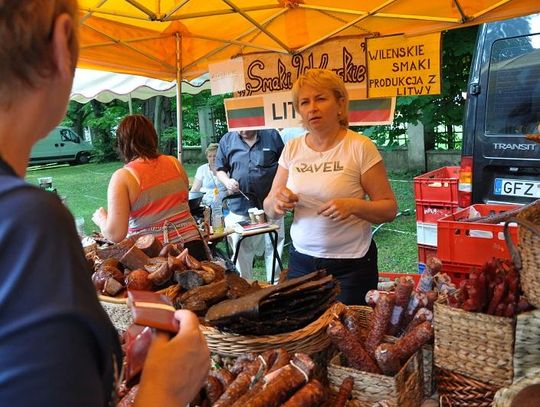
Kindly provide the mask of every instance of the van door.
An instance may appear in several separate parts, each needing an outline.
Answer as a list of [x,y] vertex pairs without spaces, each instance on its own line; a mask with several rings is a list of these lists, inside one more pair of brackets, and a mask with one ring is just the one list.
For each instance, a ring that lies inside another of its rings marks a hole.
[[526,139],[527,134],[540,133],[540,15],[488,24],[481,29],[479,36],[475,72],[471,72],[472,82],[469,86],[469,99],[467,105],[464,133],[463,156],[472,155],[472,203],[526,203],[540,198],[540,144]]

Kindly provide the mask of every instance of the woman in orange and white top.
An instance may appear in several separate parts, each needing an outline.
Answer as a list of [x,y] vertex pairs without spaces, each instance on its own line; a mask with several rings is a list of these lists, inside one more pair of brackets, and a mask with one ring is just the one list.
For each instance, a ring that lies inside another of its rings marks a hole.
[[116,132],[118,149],[125,163],[124,167],[119,169],[112,175],[108,189],[108,211],[102,207],[96,210],[92,219],[99,226],[104,237],[114,242],[118,242],[131,235],[152,234],[162,242],[180,243],[189,250],[190,254],[200,260],[207,259],[206,243],[202,239],[195,222],[189,211],[189,183],[187,174],[179,161],[173,156],[160,154],[157,147],[158,139],[157,134],[151,122],[143,115],[130,115],[123,119]]

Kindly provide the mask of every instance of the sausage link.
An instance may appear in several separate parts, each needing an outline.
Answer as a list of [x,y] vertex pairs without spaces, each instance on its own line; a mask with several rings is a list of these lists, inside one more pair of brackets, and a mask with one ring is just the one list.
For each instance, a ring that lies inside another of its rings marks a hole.
[[380,371],[376,364],[364,348],[344,326],[338,321],[331,321],[327,329],[327,332],[333,344],[340,350],[347,360],[350,366],[356,369],[373,373],[380,373]]
[[324,398],[324,389],[321,383],[317,379],[312,379],[289,398],[286,402],[282,404],[282,407],[313,407],[320,406]]
[[365,345],[366,351],[374,358],[376,348],[382,341],[387,331],[394,306],[394,298],[387,295],[382,295],[375,307],[372,317]]

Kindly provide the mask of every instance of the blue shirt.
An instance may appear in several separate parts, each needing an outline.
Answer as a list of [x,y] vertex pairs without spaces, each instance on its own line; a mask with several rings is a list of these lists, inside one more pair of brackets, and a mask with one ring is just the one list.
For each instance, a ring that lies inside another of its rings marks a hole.
[[280,135],[276,129],[257,130],[257,140],[251,147],[242,139],[238,132],[228,132],[221,138],[216,158],[216,169],[228,173],[230,177],[238,181],[241,191],[249,195],[254,195],[259,203],[249,202],[244,199],[236,199],[228,201],[229,209],[236,214],[246,215],[249,208],[258,205],[260,209],[262,204],[269,192],[278,166],[278,161],[284,146]]
[[8,406],[105,406],[111,403],[114,378],[114,360],[121,364],[121,352],[116,331],[99,303],[91,279],[91,269],[84,255],[72,216],[56,195],[25,183],[7,164],[0,159],[0,356],[2,366],[0,370],[0,404]]

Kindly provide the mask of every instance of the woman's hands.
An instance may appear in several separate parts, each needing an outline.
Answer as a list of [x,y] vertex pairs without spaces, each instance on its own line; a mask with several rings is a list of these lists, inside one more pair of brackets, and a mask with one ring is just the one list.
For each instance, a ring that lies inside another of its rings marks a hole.
[[107,220],[107,211],[103,207],[99,207],[93,214],[92,216],[92,220],[101,230],[105,227]]
[[[299,200],[298,196],[286,187],[285,186],[281,186],[276,188],[269,201],[270,217],[274,218],[278,218],[284,215],[287,210],[293,210],[296,206]],[[267,205],[265,205],[265,212],[267,209]]]
[[200,331],[197,317],[192,312],[185,310],[177,310],[174,315],[180,322],[179,332],[173,337],[169,339],[169,335],[165,333],[157,333],[151,345],[146,359],[141,379],[139,391],[134,406],[187,406],[204,385],[210,366],[210,354],[204,336]]
[[355,209],[359,203],[359,199],[353,198],[341,198],[339,199],[333,199],[328,201],[318,208],[317,214],[325,216],[333,220],[343,220],[354,214]]

